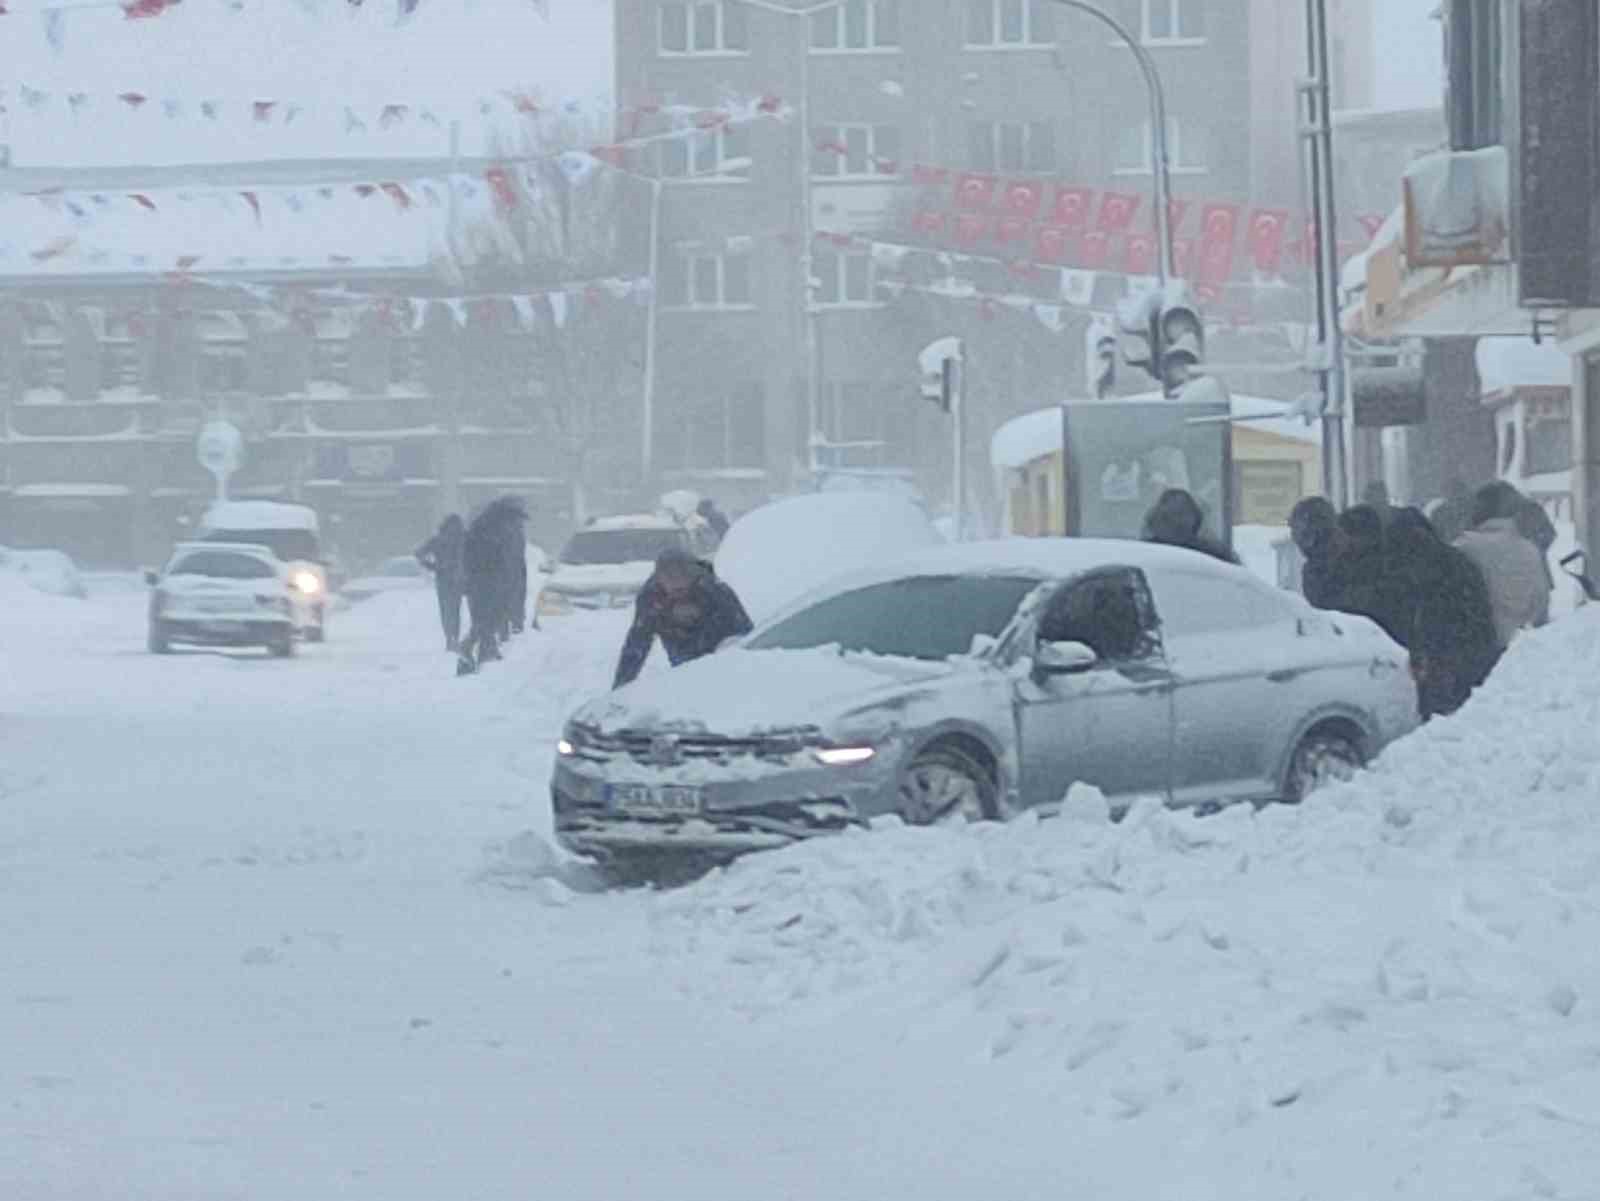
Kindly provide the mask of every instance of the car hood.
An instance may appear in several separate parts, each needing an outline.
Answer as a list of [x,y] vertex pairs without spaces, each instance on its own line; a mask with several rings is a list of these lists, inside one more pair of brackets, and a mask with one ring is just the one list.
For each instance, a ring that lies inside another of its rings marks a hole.
[[862,734],[878,724],[891,724],[915,701],[928,697],[959,672],[979,669],[977,664],[933,663],[856,654],[842,655],[831,649],[796,651],[753,651],[734,648],[643,680],[581,709],[575,719],[611,734],[623,730],[702,732],[737,738],[813,726],[828,734]]
[[575,593],[611,592],[636,593],[642,589],[654,570],[654,562],[646,561],[634,563],[576,566],[559,564],[543,586],[548,591]]

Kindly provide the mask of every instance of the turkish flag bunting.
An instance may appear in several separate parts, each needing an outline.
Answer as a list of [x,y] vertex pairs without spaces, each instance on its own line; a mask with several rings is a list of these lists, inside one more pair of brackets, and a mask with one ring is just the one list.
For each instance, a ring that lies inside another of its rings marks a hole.
[[1030,222],[1023,216],[1002,216],[998,221],[996,227],[996,237],[999,242],[1019,242],[1025,240],[1029,232]]
[[1359,216],[1358,220],[1366,235],[1368,243],[1375,239],[1387,219],[1382,214],[1366,214]]
[[1306,219],[1302,238],[1294,247],[1296,260],[1306,264],[1310,264],[1316,261],[1319,233],[1317,224],[1314,219]]
[[957,217],[955,227],[955,242],[968,246],[974,245],[983,240],[989,228],[989,222],[986,217],[976,214],[962,214]]
[[1201,242],[1196,282],[1203,285],[1219,286],[1227,282],[1233,274],[1234,254],[1234,243],[1213,239],[1206,239]]
[[1124,271],[1133,275],[1149,275],[1154,273],[1157,257],[1157,246],[1155,236],[1148,234],[1129,234],[1125,241]]
[[362,183],[355,185],[353,189],[357,195],[364,199],[369,198],[378,192],[375,185]]
[[1281,266],[1290,217],[1289,211],[1280,209],[1261,209],[1253,212],[1250,217],[1247,239],[1247,248],[1255,269],[1264,274],[1276,274]]
[[1093,189],[1077,187],[1059,187],[1056,193],[1051,218],[1052,224],[1077,231],[1087,226],[1094,194]]
[[931,210],[921,210],[914,214],[912,221],[912,227],[918,233],[932,237],[937,237],[944,232],[946,220],[944,214]]
[[151,18],[161,15],[169,5],[168,0],[124,0],[123,7],[126,19],[134,20]]
[[1131,228],[1140,204],[1140,197],[1135,194],[1116,193],[1108,192],[1102,196],[1097,227],[1099,232],[1108,234],[1125,233]]
[[259,225],[261,221],[261,208],[258,194],[253,191],[241,191],[240,195],[245,200],[252,210],[256,223]]
[[955,185],[955,205],[957,209],[969,212],[986,210],[990,208],[998,181],[994,176],[972,174],[958,175]]
[[252,107],[255,122],[265,122],[269,120],[277,102],[273,101],[255,101]]
[[132,193],[128,195],[142,208],[152,212],[157,211],[157,208],[153,201],[146,195],[138,193]]
[[924,164],[914,164],[911,169],[911,175],[913,183],[919,186],[937,186],[945,184],[949,178],[949,171],[944,168],[931,166]]
[[380,185],[382,191],[392,199],[401,211],[406,211],[412,207],[412,201],[410,196],[401,184],[393,182],[387,182]]
[[1176,276],[1180,278],[1189,278],[1196,256],[1196,241],[1191,238],[1174,239],[1173,250],[1173,269]]
[[1067,262],[1069,250],[1075,240],[1075,233],[1066,227],[1047,225],[1039,228],[1035,238],[1035,257],[1038,261],[1056,264],[1063,264]]
[[1082,239],[1081,266],[1090,270],[1104,269],[1110,262],[1110,235],[1104,231],[1091,231],[1084,234]]
[[1225,243],[1231,248],[1237,238],[1239,221],[1241,214],[1241,206],[1237,204],[1223,203],[1210,203],[1203,207],[1201,219],[1201,240],[1208,243]]
[[517,197],[506,169],[496,167],[485,171],[485,179],[492,190],[498,204],[507,211],[517,208]]
[[1008,215],[1032,221],[1039,214],[1043,201],[1044,189],[1042,184],[1036,181],[1012,181],[1006,184],[1002,194],[1002,207]]
[[138,109],[147,102],[147,97],[141,93],[133,92],[123,92],[117,97],[131,108]]
[[1191,202],[1184,199],[1173,198],[1168,201],[1169,226],[1175,234],[1182,227],[1188,211],[1191,206]]

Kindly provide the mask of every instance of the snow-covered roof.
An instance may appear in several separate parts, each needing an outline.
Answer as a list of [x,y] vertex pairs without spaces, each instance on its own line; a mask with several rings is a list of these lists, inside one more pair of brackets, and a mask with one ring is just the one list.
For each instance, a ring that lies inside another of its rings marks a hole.
[[670,515],[656,514],[638,514],[615,516],[596,519],[584,528],[590,531],[605,532],[643,530],[671,530],[681,528],[682,523]]
[[1537,386],[1570,386],[1572,381],[1572,358],[1553,343],[1535,344],[1531,338],[1484,338],[1477,343],[1476,360],[1484,396],[1507,391],[1518,387]]
[[19,485],[13,491],[14,497],[43,499],[56,498],[123,498],[132,495],[128,486],[102,483],[35,483]]
[[[991,463],[996,470],[1014,470],[1045,456],[1057,453],[1062,449],[1063,435],[1061,408],[1056,406],[1024,414],[1000,427],[991,440]],[[1315,443],[1320,441],[1320,431],[1316,425],[1307,426],[1303,421],[1274,415],[1289,412],[1291,406],[1284,401],[1234,393],[1231,398],[1231,409],[1236,425],[1298,441]],[[1101,403],[1123,407],[1167,403],[1167,399],[1158,392],[1129,397],[1110,398]]]
[[318,521],[314,510],[306,506],[264,501],[230,501],[214,504],[207,512],[205,521],[210,528],[228,530],[286,530],[291,529],[317,531]]

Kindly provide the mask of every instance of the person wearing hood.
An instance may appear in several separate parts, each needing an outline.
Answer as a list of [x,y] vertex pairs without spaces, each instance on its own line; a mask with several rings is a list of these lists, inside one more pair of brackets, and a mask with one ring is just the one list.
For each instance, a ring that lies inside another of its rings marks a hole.
[[613,687],[618,689],[636,680],[658,638],[673,667],[710,654],[729,639],[749,633],[754,627],[735,591],[716,576],[710,564],[697,559],[685,549],[674,546],[660,553],[653,572],[636,599],[634,618],[618,660]]
[[454,652],[458,649],[460,638],[461,610],[464,586],[463,554],[465,537],[465,525],[460,515],[452,513],[443,520],[437,532],[416,550],[415,557],[423,568],[433,574],[442,628],[445,637],[447,650]]
[[1289,517],[1290,536],[1303,557],[1301,593],[1312,606],[1319,609],[1338,609],[1342,586],[1337,564],[1340,545],[1340,535],[1337,511],[1325,497],[1315,496],[1302,499],[1296,504]]
[[1145,518],[1143,536],[1145,541],[1189,549],[1233,565],[1239,565],[1240,561],[1232,551],[1203,533],[1204,513],[1193,495],[1182,489],[1169,489],[1160,496]]
[[521,557],[527,513],[522,501],[515,497],[501,497],[489,503],[467,526],[463,547],[464,580],[470,623],[469,633],[459,646],[458,675],[472,675],[482,663],[501,659],[499,647],[501,632],[508,623],[516,585],[516,560]]
[[1489,675],[1499,657],[1500,649],[1487,587],[1476,565],[1462,552],[1442,541],[1425,516],[1416,509],[1399,509],[1391,524],[1386,548],[1402,583],[1406,600],[1404,640],[1409,649],[1422,720],[1454,713]]
[[1498,482],[1481,487],[1474,500],[1473,527],[1455,543],[1476,565],[1483,576],[1490,597],[1500,649],[1504,650],[1521,629],[1541,626],[1548,623],[1551,597],[1545,555],[1518,529],[1517,518],[1525,499],[1508,483]]
[[1334,570],[1340,585],[1335,603],[1330,607],[1338,611],[1370,618],[1398,643],[1405,646],[1408,633],[1407,610],[1404,579],[1393,570],[1393,560],[1386,554],[1382,518],[1370,505],[1361,504],[1347,510],[1339,517],[1340,547]]
[[731,523],[726,515],[721,511],[713,500],[708,497],[700,501],[696,510],[697,514],[704,520],[716,539],[720,542],[728,532]]

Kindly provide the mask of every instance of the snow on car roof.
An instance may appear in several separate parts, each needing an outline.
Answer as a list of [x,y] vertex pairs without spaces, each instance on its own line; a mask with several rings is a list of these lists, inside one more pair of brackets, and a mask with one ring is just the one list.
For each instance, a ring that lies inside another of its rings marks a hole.
[[230,501],[216,503],[208,510],[205,520],[207,527],[214,529],[250,530],[282,530],[289,529],[317,531],[318,523],[315,512],[307,506],[263,501]]
[[1044,580],[1070,577],[1104,567],[1123,566],[1147,571],[1164,569],[1181,570],[1187,573],[1260,581],[1248,571],[1191,550],[1132,540],[1078,538],[1014,538],[1001,540],[946,545],[904,556],[872,568],[837,576],[784,608],[780,617],[829,596],[913,576],[950,574],[995,575],[1015,574]]
[[254,543],[242,543],[190,541],[176,544],[172,554],[173,561],[184,555],[193,553],[212,552],[231,553],[278,563],[277,555],[269,548]]
[[582,529],[586,531],[605,532],[640,530],[674,530],[682,528],[682,524],[672,517],[656,514],[637,514],[616,516],[596,519]]

